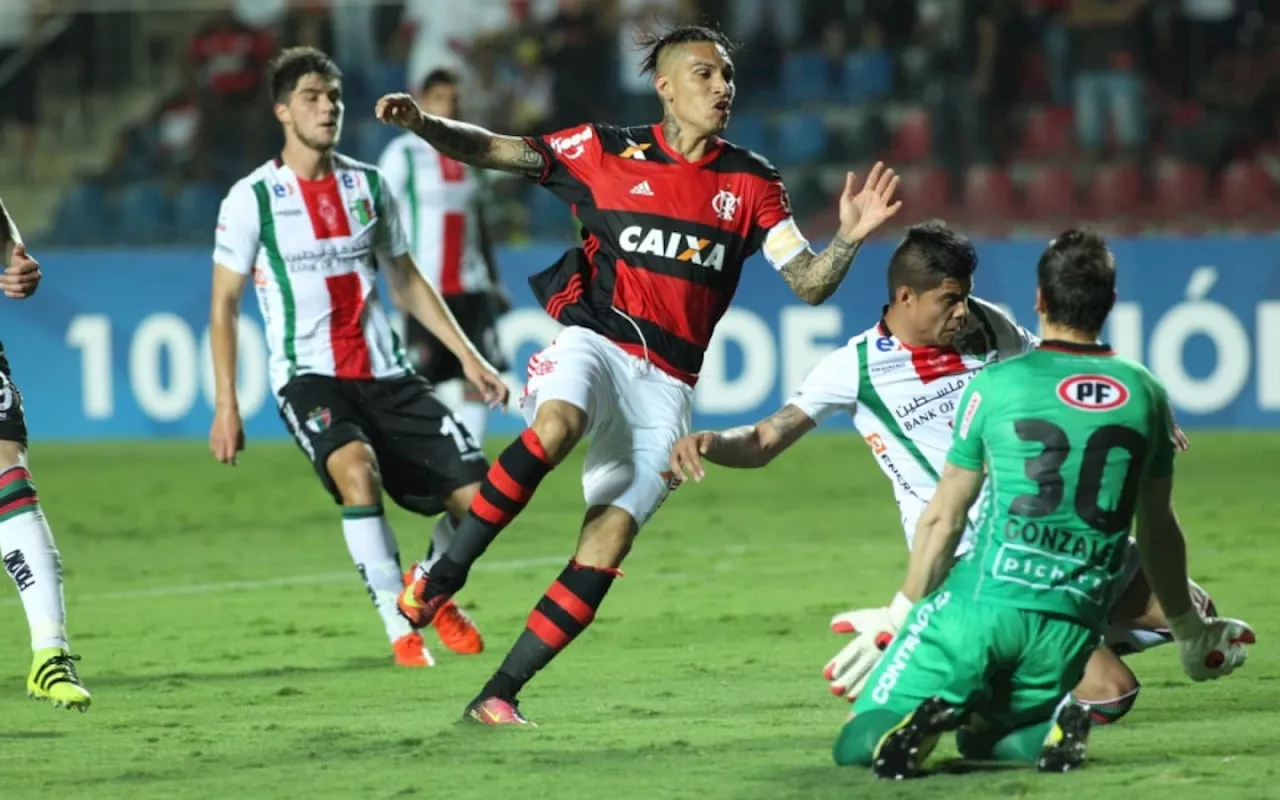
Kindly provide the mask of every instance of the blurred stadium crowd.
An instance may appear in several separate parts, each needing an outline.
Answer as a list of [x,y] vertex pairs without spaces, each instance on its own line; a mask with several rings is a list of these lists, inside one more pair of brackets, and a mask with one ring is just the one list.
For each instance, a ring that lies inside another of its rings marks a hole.
[[[344,70],[347,112],[342,151],[372,162],[395,132],[371,118],[379,94],[407,89],[437,66],[452,66],[465,74],[465,118],[503,133],[533,133],[591,120],[644,125],[661,117],[649,80],[639,75],[635,32],[677,22],[715,21],[743,46],[737,55],[738,94],[727,138],[762,153],[783,171],[798,215],[823,232],[834,225],[834,196],[844,174],[883,157],[904,175],[904,223],[939,215],[984,235],[1041,235],[1070,221],[1090,219],[1112,233],[1273,229],[1280,220],[1275,183],[1280,171],[1280,3],[1273,0],[466,0],[5,0],[0,3],[0,113],[9,123],[0,178],[23,186],[47,180],[35,170],[41,148],[76,148],[65,136],[42,142],[48,113],[66,114],[68,98],[131,85],[150,75],[146,103],[104,133],[112,144],[60,185],[44,238],[66,245],[208,243],[217,205],[229,184],[274,153],[280,138],[263,86],[264,65],[280,47],[310,43],[331,52]],[[521,179],[494,176],[493,215],[504,240],[572,236],[572,224],[559,201]],[[142,58],[124,58],[110,43],[136,40],[142,28],[152,33]]]

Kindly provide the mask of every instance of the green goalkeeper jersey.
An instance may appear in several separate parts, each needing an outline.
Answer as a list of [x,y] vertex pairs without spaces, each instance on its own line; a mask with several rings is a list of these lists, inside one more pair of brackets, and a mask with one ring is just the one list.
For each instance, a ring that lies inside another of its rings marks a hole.
[[1028,354],[990,366],[971,381],[959,403],[948,460],[960,468],[987,471],[988,486],[974,547],[955,565],[945,583],[947,589],[984,601],[1064,616],[1100,630],[1123,584],[1130,528],[1143,478],[1171,476],[1173,465],[1170,410],[1165,389],[1144,366],[1118,356],[1105,347],[1048,342]]

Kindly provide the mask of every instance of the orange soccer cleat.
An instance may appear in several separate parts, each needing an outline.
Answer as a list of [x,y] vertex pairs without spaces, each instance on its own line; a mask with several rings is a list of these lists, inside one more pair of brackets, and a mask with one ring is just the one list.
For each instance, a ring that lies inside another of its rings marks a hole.
[[435,663],[421,636],[418,632],[412,632],[396,639],[393,644],[393,649],[396,665],[406,667],[432,667]]

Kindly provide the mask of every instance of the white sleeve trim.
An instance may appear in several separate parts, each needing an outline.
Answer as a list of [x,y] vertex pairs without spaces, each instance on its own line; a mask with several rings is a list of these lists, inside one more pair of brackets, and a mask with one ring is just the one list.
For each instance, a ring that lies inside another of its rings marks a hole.
[[793,217],[788,217],[774,226],[767,233],[763,247],[763,251],[766,259],[775,270],[779,270],[793,258],[809,248],[809,243],[800,230]]

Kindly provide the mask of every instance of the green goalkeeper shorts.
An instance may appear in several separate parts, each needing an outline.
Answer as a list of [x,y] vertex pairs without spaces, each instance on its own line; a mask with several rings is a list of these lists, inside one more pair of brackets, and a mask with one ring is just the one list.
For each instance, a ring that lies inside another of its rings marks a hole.
[[933,695],[978,713],[992,729],[1009,731],[1047,719],[1069,691],[1079,682],[1090,655],[1101,642],[1101,634],[1080,622],[1035,611],[976,601],[941,589],[917,603],[870,677],[853,709],[855,715],[886,709],[904,717]]

